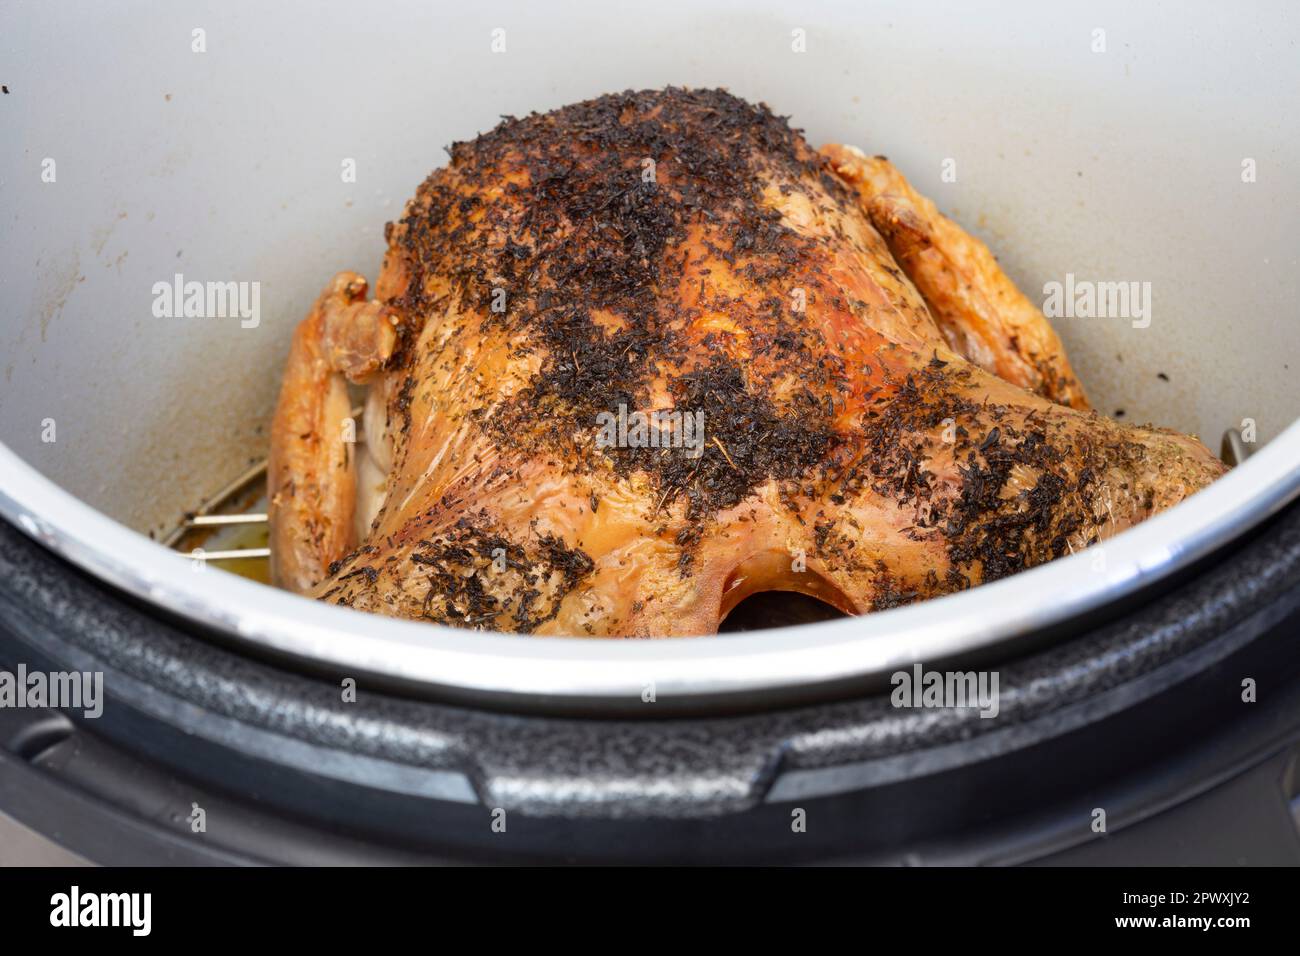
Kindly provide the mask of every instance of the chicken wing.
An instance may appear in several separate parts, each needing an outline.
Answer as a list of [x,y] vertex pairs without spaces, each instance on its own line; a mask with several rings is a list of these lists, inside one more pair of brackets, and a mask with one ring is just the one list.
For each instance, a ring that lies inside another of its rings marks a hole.
[[1082,410],[1089,406],[1059,338],[1040,310],[1009,280],[986,245],[941,214],[932,201],[918,193],[893,165],[883,156],[869,157],[855,147],[831,144],[821,149],[834,168],[858,193],[871,222],[885,238],[892,254],[924,297],[948,344],[958,353],[987,371],[1057,402]]

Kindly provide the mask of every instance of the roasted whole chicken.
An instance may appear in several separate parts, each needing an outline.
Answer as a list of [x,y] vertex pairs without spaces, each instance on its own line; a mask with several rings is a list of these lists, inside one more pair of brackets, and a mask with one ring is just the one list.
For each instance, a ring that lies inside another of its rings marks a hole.
[[[986,247],[943,216],[884,159],[836,144],[815,152],[783,119],[721,91],[671,89],[613,95],[504,123],[472,142],[457,144],[386,231],[387,254],[371,298],[361,275],[338,274],[295,332],[274,421],[269,471],[273,579],[282,587],[356,609],[477,629],[561,635],[647,637],[711,634],[741,599],[761,591],[799,591],[856,615],[973,587],[1093,545],[1200,490],[1226,470],[1196,439],[1161,429],[1123,426],[1092,411],[1057,336],[1038,309],[1013,286]],[[359,430],[352,419],[357,386],[367,386]]]

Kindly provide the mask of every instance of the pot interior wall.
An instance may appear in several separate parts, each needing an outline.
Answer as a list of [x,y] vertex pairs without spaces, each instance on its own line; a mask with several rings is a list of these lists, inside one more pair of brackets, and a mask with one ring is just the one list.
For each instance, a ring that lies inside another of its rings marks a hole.
[[[264,452],[265,431],[291,329],[334,271],[352,267],[374,278],[383,252],[383,228],[430,169],[445,162],[444,146],[493,126],[499,115],[528,113],[623,88],[721,85],[791,116],[815,144],[843,140],[889,156],[942,207],[984,238],[1031,297],[1041,302],[1045,282],[1075,280],[1150,283],[1150,318],[1063,318],[1056,323],[1099,409],[1198,433],[1216,450],[1222,430],[1252,418],[1263,443],[1296,418],[1300,336],[1295,335],[1300,186],[1294,174],[1300,131],[1278,108],[1300,100],[1296,13],[1279,3],[1242,10],[1204,2],[1163,9],[1097,3],[1071,10],[1030,3],[980,12],[965,6],[843,3],[785,12],[778,3],[664,3],[616,9],[605,3],[463,7],[400,3],[362,10],[350,2],[136,7],[125,13],[85,3],[7,7],[0,18],[8,49],[0,101],[4,320],[0,335],[0,438],[65,488],[135,529],[158,532]],[[185,280],[259,283],[260,322],[156,316],[154,284]]]

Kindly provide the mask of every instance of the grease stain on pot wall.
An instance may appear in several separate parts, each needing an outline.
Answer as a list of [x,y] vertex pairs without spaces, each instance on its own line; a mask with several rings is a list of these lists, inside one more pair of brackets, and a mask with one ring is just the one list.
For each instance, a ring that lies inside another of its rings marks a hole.
[[36,299],[40,303],[39,320],[40,337],[43,344],[46,340],[50,323],[61,315],[67,301],[79,282],[85,280],[80,271],[80,257],[78,252],[74,250],[69,257],[50,266],[41,273],[41,289]]

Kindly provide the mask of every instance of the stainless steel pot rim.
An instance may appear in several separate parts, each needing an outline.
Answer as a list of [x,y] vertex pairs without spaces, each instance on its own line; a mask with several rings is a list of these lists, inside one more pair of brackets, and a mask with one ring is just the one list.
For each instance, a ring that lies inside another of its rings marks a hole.
[[1179,569],[1238,537],[1300,495],[1300,425],[1299,421],[1217,482],[1176,507],[1098,546],[994,583],[931,601],[854,618],[711,639],[630,641],[526,637],[461,631],[437,625],[384,618],[313,601],[207,568],[128,529],[53,484],[0,443],[0,515],[70,562],[140,599],[223,631],[242,642],[328,667],[344,675],[371,675],[410,684],[497,696],[627,704],[653,684],[656,697],[724,697],[797,689],[885,675],[918,662],[941,661],[1045,628],[1102,606]]

